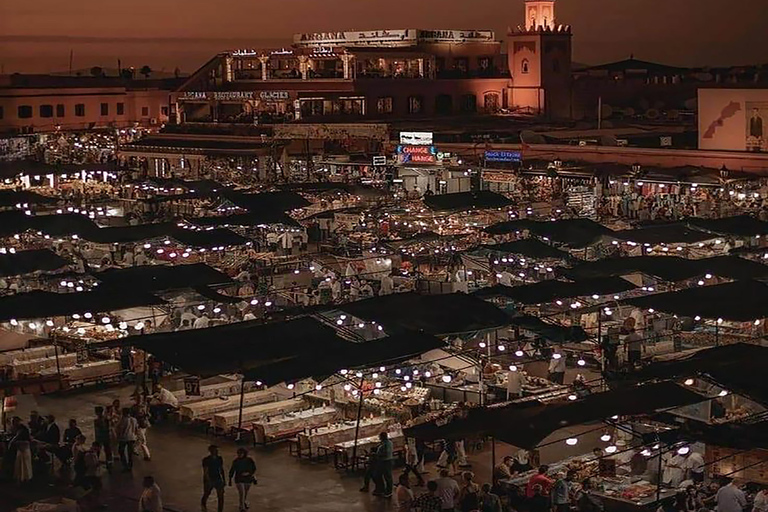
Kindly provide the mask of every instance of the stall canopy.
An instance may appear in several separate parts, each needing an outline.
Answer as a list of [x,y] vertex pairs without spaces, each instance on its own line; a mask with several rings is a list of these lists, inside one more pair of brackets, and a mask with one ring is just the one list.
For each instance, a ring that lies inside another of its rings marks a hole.
[[736,343],[698,351],[689,356],[669,361],[659,362],[647,366],[631,377],[636,380],[657,379],[679,379],[700,376],[712,381],[726,389],[748,397],[768,407],[768,387],[765,383],[765,364],[768,359],[768,347],[744,343]]
[[528,238],[520,240],[492,245],[483,245],[479,248],[492,252],[502,254],[511,254],[523,256],[530,258],[543,259],[558,259],[562,260],[571,259],[571,256],[566,252],[562,251],[535,238]]
[[584,329],[579,326],[565,326],[549,323],[536,316],[530,315],[520,315],[511,319],[511,325],[515,326],[533,333],[544,339],[556,344],[570,342],[579,342],[587,340],[589,337]]
[[711,233],[704,232],[698,229],[692,228],[683,223],[672,223],[668,224],[617,231],[610,236],[617,239],[634,242],[640,244],[648,244],[652,245],[665,244],[691,244],[713,239],[717,236]]
[[750,280],[745,280],[710,286],[704,286],[628,299],[623,301],[643,309],[651,309],[681,316],[692,317],[699,316],[703,318],[716,319],[720,318],[732,321],[750,321],[768,317],[768,285],[761,282]]
[[621,277],[602,277],[570,282],[551,280],[547,280],[532,284],[510,287],[501,284],[479,289],[472,294],[476,296],[485,297],[502,296],[526,304],[539,304],[553,302],[557,300],[584,296],[613,294],[627,291],[637,287]]
[[652,444],[657,441],[669,444],[680,442],[701,442],[706,444],[732,448],[740,450],[753,450],[757,448],[768,450],[768,421],[763,421],[745,424],[739,423],[711,424],[686,418],[686,422],[678,428],[643,435],[643,444]]
[[191,288],[202,286],[219,286],[231,284],[232,280],[228,276],[213,268],[203,263],[168,265],[151,265],[137,266],[120,269],[109,269],[93,275],[99,280],[114,289],[136,289],[150,292]]
[[264,225],[274,225],[299,226],[298,222],[283,212],[281,211],[262,211],[258,212],[251,212],[243,214],[236,214],[224,216],[213,216],[193,218],[187,219],[191,223],[200,226],[239,226],[248,227]]
[[207,179],[201,180],[184,180],[176,178],[148,178],[140,182],[139,188],[141,185],[157,189],[157,193],[169,192],[185,192],[187,193],[207,195],[224,191],[230,188],[214,180]]
[[761,221],[749,215],[740,215],[736,216],[715,219],[703,218],[689,218],[685,220],[687,224],[697,229],[720,235],[745,236],[749,236],[764,235],[768,234],[768,222]]
[[25,205],[54,204],[58,202],[58,199],[51,197],[45,196],[29,191],[0,190],[0,207],[22,207]]
[[667,281],[673,282],[709,274],[732,279],[744,279],[768,277],[768,266],[758,262],[733,256],[723,256],[693,260],[672,256],[638,256],[623,258],[608,258],[590,262],[585,262],[568,269],[561,270],[561,274],[570,279],[585,279],[621,275],[628,275],[634,273],[643,273]]
[[536,402],[502,404],[484,408],[470,409],[463,417],[458,416],[444,425],[429,423],[406,429],[405,436],[427,439],[460,438],[469,435],[485,434],[518,447],[530,449],[534,448],[548,436],[560,428],[607,419],[615,415],[629,416],[647,414],[660,410],[701,402],[706,398],[672,382],[662,382],[632,387],[626,387],[606,392],[589,395],[583,398],[563,403],[551,403],[546,405]]
[[311,203],[298,193],[290,191],[279,191],[275,192],[267,192],[255,194],[246,194],[238,192],[225,192],[222,196],[232,202],[232,203],[253,213],[268,212],[284,212],[310,205]]
[[143,306],[160,305],[166,303],[162,299],[142,291],[138,291],[130,287],[114,289],[103,286],[86,292],[68,293],[58,293],[42,291],[35,291],[8,296],[0,298],[0,321],[7,321],[13,319],[28,319],[49,318],[77,314],[107,312]]
[[463,192],[435,195],[424,197],[424,202],[430,209],[438,211],[457,211],[473,209],[483,209],[502,208],[513,204],[511,200],[500,194],[488,191],[476,191],[474,192]]
[[250,243],[249,239],[238,234],[228,229],[221,228],[201,230],[181,229],[174,230],[169,236],[186,246],[202,248],[238,246]]
[[438,295],[420,295],[414,292],[382,296],[344,304],[337,308],[364,320],[378,322],[388,333],[401,329],[440,335],[477,331],[501,327],[509,324],[509,316],[498,308],[480,299],[461,293]]
[[583,248],[597,241],[600,237],[610,235],[615,232],[603,225],[589,219],[578,218],[576,219],[566,219],[551,221],[535,221],[523,219],[502,222],[490,226],[485,229],[487,233],[495,235],[516,233],[526,230],[537,236],[575,248]]
[[105,163],[71,164],[52,163],[52,164],[31,160],[0,161],[0,178],[6,179],[15,177],[19,175],[25,175],[29,176],[36,175],[65,174],[72,175],[84,171],[88,172],[93,171],[101,171],[116,172],[120,170],[115,162]]
[[13,253],[0,254],[0,276],[8,276],[21,275],[38,271],[54,271],[66,266],[68,262],[53,252],[47,249],[41,249],[39,250],[30,250]]

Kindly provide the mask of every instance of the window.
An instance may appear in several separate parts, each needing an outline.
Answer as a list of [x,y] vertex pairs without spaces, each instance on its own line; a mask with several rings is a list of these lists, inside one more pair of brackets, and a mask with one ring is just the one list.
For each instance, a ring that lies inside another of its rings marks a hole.
[[552,62],[552,71],[555,73],[559,73],[560,71],[560,63],[558,59],[554,59]]
[[484,108],[486,112],[494,112],[498,111],[499,107],[499,95],[495,93],[486,93],[483,98],[484,104]]
[[49,104],[44,104],[46,105],[40,105],[39,109],[40,117],[43,118],[49,118],[53,117],[53,106]]
[[435,101],[435,113],[442,115],[448,115],[452,113],[453,106],[452,105],[452,97],[447,94],[441,94],[436,96]]
[[524,74],[528,74],[529,72],[529,63],[528,59],[523,59],[521,65],[521,73]]
[[461,108],[462,112],[472,113],[477,111],[477,97],[473,94],[466,94],[461,97]]
[[116,114],[119,115],[124,115],[124,103],[120,102],[116,104]]
[[167,117],[169,114],[169,108],[166,106],[162,107],[161,108],[161,115]]
[[142,117],[148,117],[149,115],[149,107],[145,106],[143,108],[142,106],[141,113]]
[[85,104],[76,104],[75,107],[75,115],[79,117],[84,117],[85,115]]
[[33,115],[33,110],[32,106],[28,105],[22,105],[18,106],[18,116],[20,119],[24,119],[31,118]]
[[0,106],[0,119],[3,119],[4,115],[4,110],[2,106]]
[[410,114],[415,114],[422,113],[423,109],[423,98],[420,96],[410,96],[408,99],[408,110]]
[[109,114],[109,104],[107,103],[101,103],[100,108],[101,116],[108,116]]
[[56,117],[65,117],[65,106],[62,104],[57,104],[56,107]]
[[389,114],[393,113],[393,98],[389,96],[383,97],[378,98],[377,103],[377,112],[380,114]]

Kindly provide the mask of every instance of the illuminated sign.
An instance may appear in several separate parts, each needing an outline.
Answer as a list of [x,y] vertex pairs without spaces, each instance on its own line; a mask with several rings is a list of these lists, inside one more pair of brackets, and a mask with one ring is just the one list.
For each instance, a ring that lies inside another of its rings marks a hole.
[[288,100],[290,96],[289,91],[260,91],[259,96],[260,99],[266,101],[273,101]]
[[433,132],[400,132],[400,144],[405,145],[433,145]]
[[493,150],[486,150],[485,153],[485,157],[484,157],[487,162],[513,162],[518,163],[522,161],[522,153],[519,151]]
[[178,99],[181,100],[220,100],[224,101],[231,100],[250,100],[254,99],[254,91],[212,91],[210,92],[185,92],[180,95]]
[[486,182],[503,183],[514,183],[516,178],[514,173],[511,172],[495,171],[482,170],[482,180]]
[[435,164],[437,161],[437,152],[435,146],[417,145],[399,145],[397,148],[398,161],[402,164]]
[[417,44],[416,29],[399,29],[397,30],[355,31],[339,32],[330,32],[295,34],[293,39],[296,46],[310,47],[321,46],[409,46]]
[[495,35],[493,31],[485,30],[418,30],[418,38],[419,42],[446,42],[450,43],[473,42],[489,42],[495,40]]

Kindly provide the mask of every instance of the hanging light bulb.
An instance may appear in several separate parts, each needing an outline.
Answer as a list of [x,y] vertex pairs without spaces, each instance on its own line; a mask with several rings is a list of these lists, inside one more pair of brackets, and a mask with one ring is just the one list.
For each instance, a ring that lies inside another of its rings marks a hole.
[[430,371],[426,371],[425,374],[424,374],[426,378],[430,378],[432,375]]
[[648,448],[644,449],[640,452],[642,456],[649,457],[653,454],[652,453]]
[[510,371],[515,372],[519,369],[516,368],[518,367],[514,365],[510,365],[509,368]]
[[576,438],[569,438],[565,441],[567,445],[572,446],[576,445],[578,443],[578,439]]
[[287,389],[291,390],[294,389],[295,385],[293,383],[289,383],[288,385],[287,383]]
[[690,378],[689,378],[684,381],[684,384],[688,386],[692,386],[694,383],[694,379]]
[[610,453],[614,453],[617,451],[617,447],[614,445],[610,445],[605,448],[605,451],[610,454]]
[[685,446],[678,448],[677,453],[680,455],[685,455],[689,453],[690,451],[690,447],[686,446]]
[[450,383],[451,381],[452,380],[450,375],[445,375],[442,377],[442,381],[445,383]]
[[524,352],[521,350],[517,350],[515,353],[516,356],[518,357],[522,357],[524,356]]
[[601,441],[605,442],[609,442],[611,439],[611,435],[608,433],[604,433],[600,438]]
[[581,366],[585,366],[586,365],[586,361],[582,359],[580,359],[577,361],[577,365]]

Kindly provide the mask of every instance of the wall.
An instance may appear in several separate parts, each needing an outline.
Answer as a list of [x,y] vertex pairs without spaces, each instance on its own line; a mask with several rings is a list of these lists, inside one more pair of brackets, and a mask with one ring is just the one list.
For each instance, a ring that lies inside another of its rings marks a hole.
[[768,89],[698,89],[699,149],[714,150],[744,151],[764,153],[768,153]]

